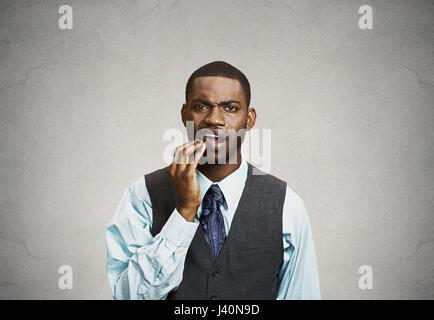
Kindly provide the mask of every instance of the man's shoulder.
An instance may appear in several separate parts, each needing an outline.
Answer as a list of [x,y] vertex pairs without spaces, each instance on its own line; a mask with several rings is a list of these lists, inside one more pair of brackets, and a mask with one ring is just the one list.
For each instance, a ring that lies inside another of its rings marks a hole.
[[141,199],[146,199],[148,193],[146,187],[144,176],[142,176],[131,183],[127,186],[125,190],[125,194],[129,196],[130,198],[137,197]]
[[148,176],[156,177],[157,176],[166,176],[166,171],[167,167],[168,166],[156,169],[153,169],[147,170],[144,174],[145,179]]
[[[142,200],[149,202],[150,197],[150,193],[154,192],[154,189],[158,189],[160,184],[166,184],[171,181],[169,181],[165,170],[167,167],[156,169],[146,171],[142,176],[127,186],[126,191],[128,196],[132,198],[136,197]],[[158,192],[158,190],[155,191]]]
[[165,184],[165,185],[170,183],[170,181],[166,172],[167,167],[168,166],[153,170],[150,170],[144,174],[144,179],[147,187],[150,188],[150,186]]
[[271,173],[268,173],[252,165],[252,175],[254,176],[263,177],[259,180],[262,181],[267,181],[276,185],[278,185],[285,189],[286,193],[286,201],[289,202],[294,205],[301,206],[299,205],[304,205],[304,203],[302,199],[289,185],[285,180]]
[[285,187],[287,186],[287,182],[271,173],[268,173],[264,171],[249,163],[252,169],[251,174],[253,177],[257,178],[258,181],[262,183],[269,183]]
[[165,171],[166,167],[163,167],[163,168],[147,170],[142,176],[138,178],[134,181],[127,185],[126,190],[130,192],[131,193],[136,193],[141,195],[145,195],[147,192],[147,180],[154,179],[160,179],[166,176],[166,175]]

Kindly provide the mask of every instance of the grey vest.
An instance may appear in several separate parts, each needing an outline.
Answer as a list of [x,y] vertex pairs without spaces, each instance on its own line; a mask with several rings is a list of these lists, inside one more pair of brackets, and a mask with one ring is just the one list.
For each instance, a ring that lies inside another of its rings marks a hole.
[[[286,182],[268,174],[258,175],[252,175],[252,165],[248,162],[248,174],[245,186],[237,208],[234,215],[228,235],[216,261],[214,262],[200,224],[188,250],[184,266],[183,279],[179,287],[168,295],[167,299],[199,300],[212,299],[236,300],[241,299],[260,299],[267,300],[276,298],[278,290],[278,276],[283,257],[282,222],[282,214],[286,191]],[[149,192],[153,210],[153,222],[151,230],[153,236],[158,234],[178,204],[178,197],[166,173],[164,168],[145,175],[146,186]]]

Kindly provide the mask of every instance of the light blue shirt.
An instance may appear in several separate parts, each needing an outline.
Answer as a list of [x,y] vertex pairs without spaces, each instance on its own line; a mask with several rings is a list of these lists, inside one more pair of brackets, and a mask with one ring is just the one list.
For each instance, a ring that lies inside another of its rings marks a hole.
[[[107,273],[112,294],[115,299],[143,299],[150,300],[165,299],[171,291],[177,289],[181,282],[187,251],[199,225],[199,221],[187,222],[175,208],[159,234],[153,237],[151,233],[152,219],[152,207],[144,176],[126,189],[106,232],[107,248]],[[280,270],[279,279],[278,299],[284,300],[297,299],[320,299],[320,290],[314,244],[311,228],[303,200],[287,186],[283,212],[283,262]],[[224,195],[225,201],[221,208],[225,223],[226,235],[230,231],[231,223],[246,182],[248,165],[244,159],[238,169],[221,181],[217,182]],[[202,199],[210,186],[214,183],[196,169]],[[202,210],[200,205],[197,214],[199,218]]]

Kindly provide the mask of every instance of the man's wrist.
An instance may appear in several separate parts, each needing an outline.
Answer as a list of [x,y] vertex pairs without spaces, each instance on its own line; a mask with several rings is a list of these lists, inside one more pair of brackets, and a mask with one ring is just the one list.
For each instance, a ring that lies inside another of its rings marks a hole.
[[178,207],[177,210],[184,218],[186,220],[190,222],[192,222],[195,220],[198,208],[199,207]]

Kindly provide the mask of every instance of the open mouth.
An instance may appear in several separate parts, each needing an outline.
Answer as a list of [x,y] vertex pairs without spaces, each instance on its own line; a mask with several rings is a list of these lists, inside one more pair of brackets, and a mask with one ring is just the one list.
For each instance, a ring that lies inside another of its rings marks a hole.
[[208,145],[215,149],[220,148],[226,143],[226,136],[224,135],[219,135],[210,133],[204,135],[204,142]]

